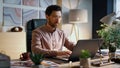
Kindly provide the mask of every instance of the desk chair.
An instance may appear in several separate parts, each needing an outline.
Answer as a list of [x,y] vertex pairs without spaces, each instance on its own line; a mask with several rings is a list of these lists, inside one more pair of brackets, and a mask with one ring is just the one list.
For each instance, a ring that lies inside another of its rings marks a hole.
[[27,52],[31,52],[31,45],[32,35],[32,31],[36,28],[46,23],[46,19],[33,19],[29,21],[28,20],[26,27],[26,33],[27,37],[26,35],[27,39],[26,38],[27,45]]

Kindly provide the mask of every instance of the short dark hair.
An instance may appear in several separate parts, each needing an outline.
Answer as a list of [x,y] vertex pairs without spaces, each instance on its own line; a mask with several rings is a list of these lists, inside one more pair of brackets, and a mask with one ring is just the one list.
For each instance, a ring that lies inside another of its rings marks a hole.
[[62,13],[61,8],[61,7],[57,5],[51,5],[47,7],[45,12],[46,16],[47,14],[49,17],[53,10],[54,11],[61,11]]

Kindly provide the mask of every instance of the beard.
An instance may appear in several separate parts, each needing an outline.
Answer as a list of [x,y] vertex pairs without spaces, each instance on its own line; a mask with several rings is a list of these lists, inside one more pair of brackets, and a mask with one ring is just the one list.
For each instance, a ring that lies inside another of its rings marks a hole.
[[48,23],[52,28],[56,28],[58,25],[58,23],[54,22],[56,23],[49,21]]

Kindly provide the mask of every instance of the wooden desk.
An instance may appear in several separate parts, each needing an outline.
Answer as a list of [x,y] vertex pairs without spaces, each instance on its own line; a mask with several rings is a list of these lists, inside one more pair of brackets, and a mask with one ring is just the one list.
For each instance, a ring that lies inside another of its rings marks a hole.
[[[80,62],[74,62],[73,64],[72,62],[72,67],[70,67],[69,63],[61,64],[57,66],[59,67],[53,67],[55,66],[48,67],[48,66],[44,68],[80,68],[79,63]],[[112,65],[108,65],[99,67],[91,66],[91,68],[120,68],[120,65],[118,64],[110,64]],[[11,66],[11,68],[31,68],[33,67],[29,67],[19,66]]]
[[[79,61],[70,63],[71,62],[67,62],[67,63],[63,61],[64,62],[62,63],[60,63],[61,62],[62,62],[60,59],[60,62],[59,63],[61,64],[58,65],[59,68],[80,68],[80,62]],[[92,66],[91,64],[91,68],[120,68],[120,65],[115,63],[111,63],[113,64],[109,64],[98,67],[96,66]],[[95,60],[91,60],[91,62],[100,61],[100,59],[93,59]],[[108,56],[107,56],[103,58],[103,60],[107,60],[108,58]],[[51,60],[54,62],[54,61],[57,62],[55,60]]]
[[[118,64],[110,64],[112,65],[108,65],[99,67],[91,66],[91,68],[120,68],[120,65]],[[73,61],[72,66],[71,68],[80,68],[79,62],[74,62]],[[67,64],[63,64],[59,65],[59,68],[70,68],[70,67],[69,63],[65,63]]]
[[[47,60],[43,61],[43,63],[42,64],[47,67],[44,68],[80,68],[79,61],[77,62],[73,62],[70,67],[70,63],[63,63],[59,64],[52,62],[54,61],[47,61],[49,60],[45,61]],[[113,64],[107,65],[99,67],[91,66],[91,68],[120,68],[120,65],[115,63]],[[32,67],[19,66],[11,66],[11,68],[30,68]]]

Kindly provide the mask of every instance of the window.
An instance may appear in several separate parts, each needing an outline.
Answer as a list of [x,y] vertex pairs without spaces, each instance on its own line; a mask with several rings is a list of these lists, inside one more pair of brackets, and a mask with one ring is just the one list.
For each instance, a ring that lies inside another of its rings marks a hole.
[[115,6],[114,4],[115,8],[114,6],[115,10],[116,14],[117,12],[117,17],[119,17],[120,15],[120,6],[119,8],[120,4],[120,0],[115,0]]

